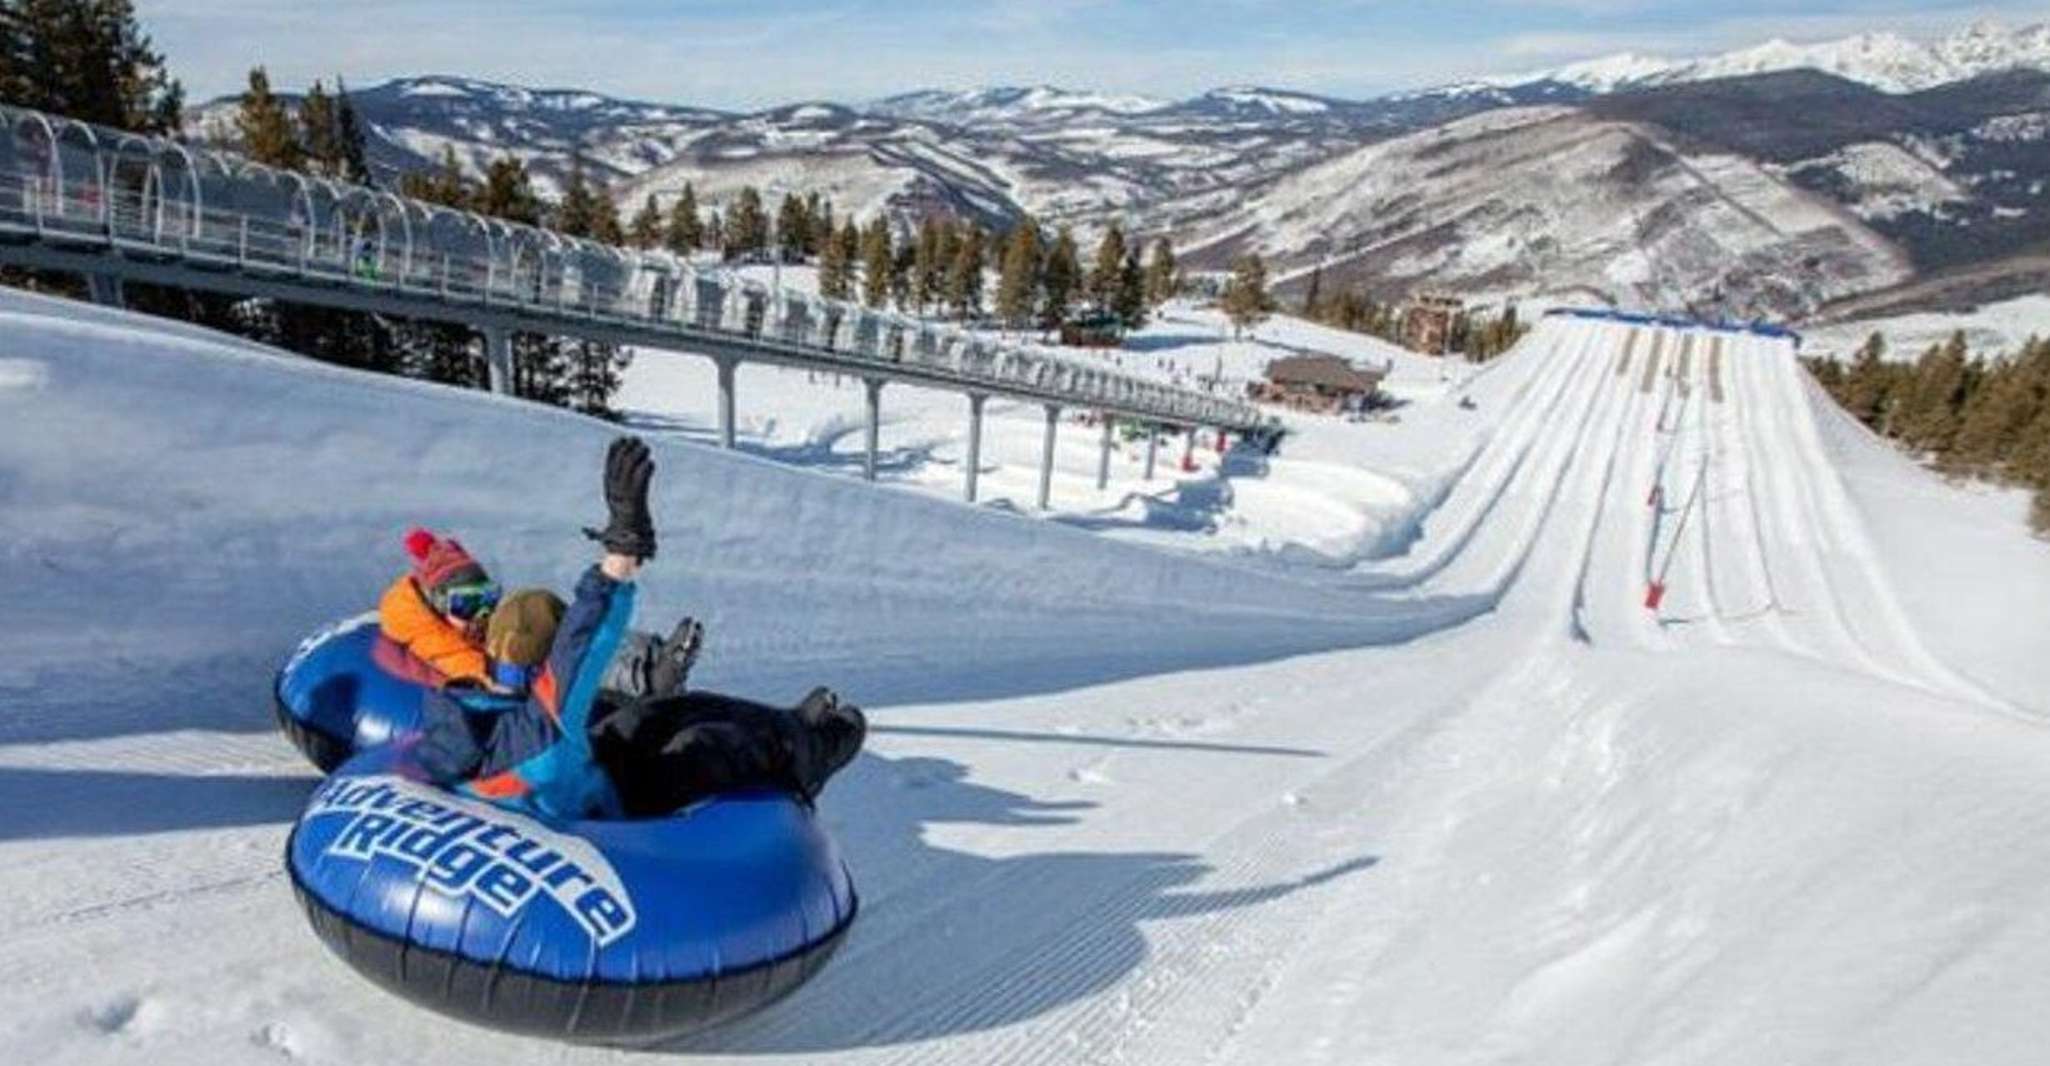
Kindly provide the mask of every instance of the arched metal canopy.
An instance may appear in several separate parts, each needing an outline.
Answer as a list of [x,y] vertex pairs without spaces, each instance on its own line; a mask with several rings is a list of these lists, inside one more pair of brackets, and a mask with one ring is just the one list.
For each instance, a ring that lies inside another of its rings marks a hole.
[[22,108],[0,106],[0,261],[48,264],[54,257],[97,254],[116,276],[147,275],[166,284],[249,292],[257,284],[283,286],[296,298],[455,321],[514,321],[533,331],[630,338],[633,343],[854,371],[881,380],[895,377],[982,394],[1005,393],[1053,404],[1094,407],[1166,424],[1256,428],[1265,422],[1252,406],[1085,363],[1035,345],[1016,344],[858,304],[769,287],[719,267],[691,263],[660,250],[635,251],[357,186],[261,165],[236,155],[104,128]]

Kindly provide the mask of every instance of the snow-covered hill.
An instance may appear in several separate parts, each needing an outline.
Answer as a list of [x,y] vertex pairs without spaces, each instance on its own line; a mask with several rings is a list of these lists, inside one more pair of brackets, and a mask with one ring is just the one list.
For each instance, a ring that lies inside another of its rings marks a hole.
[[[688,611],[711,619],[702,683],[773,697],[828,680],[871,709],[872,743],[821,801],[864,896],[844,950],[809,985],[762,1014],[664,1050],[771,1062],[1490,1063],[2035,1063],[2050,1035],[2041,947],[2050,936],[2050,746],[2039,628],[2013,624],[2050,594],[2050,561],[1999,500],[1949,524],[1956,496],[1824,406],[1778,340],[1554,319],[1476,378],[1377,425],[1304,424],[1282,459],[1331,463],[1362,479],[1404,464],[1431,476],[1400,537],[1344,566],[1292,569],[1119,542],[1072,528],[663,438],[656,443],[662,548],[640,600],[651,623]],[[316,781],[269,722],[269,674],[302,630],[362,606],[398,565],[397,533],[411,520],[453,528],[511,581],[565,582],[580,564],[607,424],[471,393],[358,375],[84,306],[7,294],[0,319],[16,344],[1,359],[0,666],[0,1046],[25,1063],[606,1063],[617,1053],[501,1036],[425,1014],[356,978],[309,933],[279,866],[280,840]],[[1224,479],[1220,514],[1273,514],[1296,502],[1255,465]],[[1649,573],[1670,582],[1659,612],[1642,606]],[[1199,365],[1219,352],[1192,340],[1176,348]]]
[[1908,276],[1908,266],[1892,248],[1848,213],[1785,182],[1739,155],[1703,152],[1675,143],[1655,127],[1602,121],[1574,108],[1498,110],[1433,130],[1371,146],[1285,178],[1222,216],[1190,251],[1196,261],[1219,262],[1243,250],[1259,250],[1295,276],[1321,265],[1327,278],[1358,279],[1393,294],[1438,284],[1471,295],[1575,297],[1632,306],[1691,307],[1704,315],[1796,316],[1824,298],[1896,282]]
[[[387,181],[400,174],[437,168],[448,151],[469,174],[479,177],[493,160],[509,154],[524,161],[544,195],[558,196],[574,157],[581,155],[595,178],[615,180],[662,163],[735,116],[708,109],[622,100],[578,89],[540,90],[461,77],[438,75],[395,80],[369,88],[352,88],[349,93],[365,124],[368,152],[373,169]],[[186,129],[195,137],[217,141],[231,141],[237,97],[210,102],[189,112]],[[297,95],[281,94],[296,106]]]
[[866,105],[863,110],[873,114],[930,121],[962,127],[991,123],[1017,127],[1049,125],[1102,114],[1121,115],[1148,112],[1168,106],[1169,100],[1141,95],[1076,92],[1045,85],[1025,87],[996,87],[960,92],[923,90],[891,96]]
[[1664,128],[1678,138],[1756,160],[1773,173],[1844,206],[1905,249],[1922,272],[1945,271],[2032,251],[2050,234],[2050,211],[2043,210],[2045,130],[2050,130],[2050,73],[2016,71],[1907,95],[1892,95],[1814,71],[1793,71],[1734,80],[1684,84],[1599,98],[1585,106],[1596,115]]

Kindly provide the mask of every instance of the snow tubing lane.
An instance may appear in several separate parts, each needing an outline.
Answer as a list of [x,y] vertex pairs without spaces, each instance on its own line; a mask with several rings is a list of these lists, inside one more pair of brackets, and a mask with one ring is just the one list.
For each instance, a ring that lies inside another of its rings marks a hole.
[[289,740],[323,772],[331,772],[353,753],[406,738],[421,731],[423,698],[442,681],[438,673],[381,634],[374,613],[341,621],[305,639],[278,674],[274,684],[274,702],[279,724]]
[[287,839],[286,862],[294,889],[320,939],[365,977],[413,1003],[492,1028],[579,1042],[639,1045],[666,1040],[746,1014],[792,991],[825,964],[856,916],[857,900],[843,861],[807,807],[781,793],[753,792],[715,798],[663,819],[555,822],[491,806],[426,783],[403,743],[372,748],[351,758],[318,790]]

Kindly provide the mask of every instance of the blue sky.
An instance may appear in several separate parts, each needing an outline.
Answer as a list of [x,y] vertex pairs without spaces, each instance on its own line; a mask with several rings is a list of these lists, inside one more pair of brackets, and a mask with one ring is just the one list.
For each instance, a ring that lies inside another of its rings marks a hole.
[[1039,83],[1176,97],[1227,84],[1257,84],[1356,97],[1492,74],[1512,73],[1623,50],[1686,56],[1744,46],[1777,36],[1809,41],[1880,28],[1926,38],[1989,16],[2015,25],[2050,20],[2050,5],[1942,0],[1474,0],[1328,0],[1318,3],[1277,0],[750,0],[498,0],[138,0],[137,11],[195,100],[238,90],[252,64],[267,64],[276,83],[294,88],[338,72],[360,87],[402,74],[450,73],[537,86],[574,86],[621,96],[721,107],[750,108],[805,99],[857,101],[915,88]]

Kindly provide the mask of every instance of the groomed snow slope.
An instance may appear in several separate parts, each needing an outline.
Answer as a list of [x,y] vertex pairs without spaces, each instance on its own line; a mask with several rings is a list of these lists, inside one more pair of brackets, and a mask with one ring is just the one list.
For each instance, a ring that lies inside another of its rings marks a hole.
[[[876,735],[823,802],[864,893],[864,913],[841,956],[788,1002],[671,1050],[765,1061],[1408,1063],[2034,1062],[2050,1036],[2042,955],[2050,940],[2050,708],[1998,666],[1939,658],[1895,584],[1869,491],[1904,470],[1842,478],[1788,349],[1766,341],[1553,320],[1471,387],[1489,428],[1461,434],[1449,403],[1387,429],[1389,451],[1420,457],[1425,433],[1447,442],[1403,553],[1307,570],[1163,551],[672,441],[658,447],[663,548],[642,603],[654,621],[697,610],[713,620],[704,682],[772,696],[826,679],[872,708]],[[13,609],[0,621],[0,892],[0,1045],[22,1062],[590,1062],[629,1056],[498,1036],[426,1015],[359,982],[309,935],[278,867],[281,838],[314,781],[268,724],[267,676],[300,630],[363,605],[394,568],[398,530],[416,518],[457,529],[511,579],[567,582],[585,553],[572,528],[590,517],[605,427],[480,396],[369,379],[160,331],[144,322],[12,296],[0,308],[0,582]],[[2013,624],[1976,634],[1984,643],[2040,653],[2044,638]],[[1643,583],[1672,557],[1664,609],[1642,608]],[[2050,568],[2024,566],[2008,580],[2046,587]]]
[[[1278,458],[1239,456],[1224,470],[1212,434],[1183,437],[1164,437],[1149,480],[1143,439],[1117,440],[1105,489],[1096,488],[1101,434],[1085,412],[1069,412],[1058,431],[1050,518],[1115,539],[1315,567],[1346,567],[1403,545],[1422,499],[1439,490],[1449,452],[1472,447],[1483,421],[1450,405],[1429,404],[1463,386],[1477,369],[1469,364],[1419,356],[1377,339],[1280,316],[1238,341],[1218,310],[1176,301],[1128,339],[1126,350],[1089,356],[1115,361],[1120,371],[1171,380],[1187,388],[1217,376],[1220,390],[1236,396],[1274,360],[1306,352],[1333,354],[1389,372],[1383,390],[1406,404],[1396,414],[1406,428],[1292,415],[1290,446]],[[743,452],[857,478],[864,467],[865,389],[857,378],[745,364],[737,374],[736,439]],[[963,496],[968,423],[966,400],[953,393],[892,384],[882,393],[878,480],[948,501]],[[647,351],[629,366],[618,402],[636,429],[706,442],[717,440],[717,376],[710,360]],[[978,497],[988,506],[1035,514],[1045,422],[1041,405],[993,399],[987,404]],[[808,287],[813,271],[795,267],[782,272],[782,280]],[[768,282],[767,269],[745,270]]]

